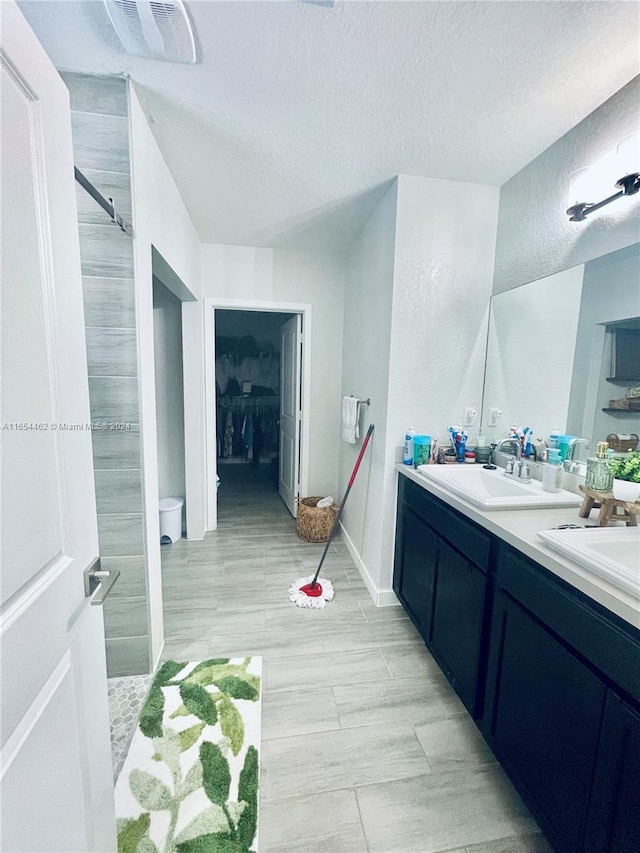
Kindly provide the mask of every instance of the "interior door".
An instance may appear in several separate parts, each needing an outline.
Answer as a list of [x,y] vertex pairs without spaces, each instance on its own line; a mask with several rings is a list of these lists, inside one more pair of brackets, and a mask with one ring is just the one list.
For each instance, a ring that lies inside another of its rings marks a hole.
[[279,492],[290,513],[295,517],[297,513],[297,505],[296,500],[299,496],[301,401],[301,364],[302,318],[298,313],[281,327],[280,435],[279,440]]
[[1,153],[2,275],[2,431],[0,587],[1,687],[0,849],[7,851],[110,851],[116,849],[102,607],[92,606],[84,593],[83,571],[99,553],[92,465],[89,405],[69,103],[67,90],[13,0],[1,3],[2,33],[0,45],[2,117]]

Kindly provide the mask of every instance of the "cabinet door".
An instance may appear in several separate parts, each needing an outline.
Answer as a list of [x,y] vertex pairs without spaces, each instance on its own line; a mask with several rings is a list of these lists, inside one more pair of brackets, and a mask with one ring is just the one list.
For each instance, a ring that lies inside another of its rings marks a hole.
[[640,715],[610,691],[608,692],[588,823],[585,851],[589,853],[636,853],[640,848]]
[[440,539],[434,598],[433,619],[428,643],[461,699],[472,714],[475,714],[476,692],[487,576],[444,541]]
[[595,763],[606,689],[599,679],[531,616],[502,592],[497,597],[489,670],[489,690],[488,737],[494,750],[541,821],[558,851],[573,853],[582,849],[587,806]]
[[394,575],[394,590],[400,599],[412,620],[426,641],[428,634],[431,618],[433,586],[433,577],[437,560],[437,539],[430,527],[405,505],[402,505],[399,515],[399,524]]

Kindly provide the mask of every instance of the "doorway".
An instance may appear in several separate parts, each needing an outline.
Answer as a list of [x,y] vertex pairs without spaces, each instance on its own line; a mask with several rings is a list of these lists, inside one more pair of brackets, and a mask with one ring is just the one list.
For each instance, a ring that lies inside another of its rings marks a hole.
[[[182,307],[182,302],[165,284],[153,269],[153,302],[155,381],[158,476],[159,499],[175,498],[184,502],[186,494],[185,483],[184,389],[183,384]],[[184,526],[185,513],[183,505],[182,522]]]
[[[217,499],[222,504],[225,499],[225,486],[242,482],[244,488],[258,487],[279,490],[283,460],[281,456],[281,429],[283,425],[283,379],[288,392],[284,399],[285,420],[290,420],[291,400],[291,361],[299,365],[300,359],[292,359],[289,344],[283,349],[283,332],[297,322],[299,315],[289,312],[219,309],[214,312],[215,346],[215,423],[216,483]],[[288,462],[291,452],[288,441],[284,446]],[[288,482],[292,493],[296,487]]]
[[291,515],[295,517],[298,497],[308,488],[308,416],[310,398],[308,345],[311,320],[311,306],[279,303],[242,303],[230,300],[225,302],[208,301],[209,321],[205,327],[207,406],[207,432],[208,530],[216,529],[218,503],[224,503],[225,484],[242,480],[244,488],[255,486],[279,492]]

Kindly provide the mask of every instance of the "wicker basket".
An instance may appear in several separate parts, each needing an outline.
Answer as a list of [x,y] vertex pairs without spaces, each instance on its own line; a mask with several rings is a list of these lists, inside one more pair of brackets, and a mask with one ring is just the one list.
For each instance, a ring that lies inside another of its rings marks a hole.
[[338,508],[335,504],[324,508],[319,508],[315,505],[321,500],[323,496],[314,496],[299,500],[296,522],[298,536],[305,541],[317,543],[326,542],[329,538]]
[[609,408],[613,409],[622,410],[627,410],[630,408],[629,401],[626,397],[621,399],[610,399],[609,404]]
[[610,448],[617,452],[626,452],[635,451],[638,445],[639,439],[638,434],[631,434],[630,439],[622,440],[618,438],[616,434],[609,434],[606,440],[608,443]]

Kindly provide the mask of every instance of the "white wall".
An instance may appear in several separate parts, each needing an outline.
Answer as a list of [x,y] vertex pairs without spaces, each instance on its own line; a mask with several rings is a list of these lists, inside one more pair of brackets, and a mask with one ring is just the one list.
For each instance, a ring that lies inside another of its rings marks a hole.
[[184,432],[184,406],[181,302],[154,276],[153,295],[155,373],[159,497],[185,497]]
[[[159,496],[156,411],[152,269],[152,245],[156,248],[195,299],[200,292],[200,246],[196,231],[150,129],[133,85],[129,87],[130,107],[130,132],[136,292],[136,309],[139,344],[140,405],[143,455],[143,490],[145,509],[145,527],[149,572],[148,578],[153,664],[157,662],[163,642],[163,620],[159,533]],[[200,303],[187,301],[183,306],[183,321],[185,392],[185,412],[187,523],[189,534],[196,538],[203,536],[205,512],[204,453],[204,397],[202,316]]]
[[[384,496],[387,461],[386,453],[389,382],[389,354],[391,343],[391,333],[397,197],[397,181],[394,181],[363,230],[348,259],[346,278],[342,375],[342,394],[371,399],[371,405],[362,411],[360,424],[362,436],[370,423],[375,424],[375,432],[344,511],[342,525],[353,555],[373,598],[377,602],[380,579],[380,560],[385,503]],[[361,444],[351,445],[340,440],[340,498],[344,492]]]
[[436,436],[443,445],[448,425],[461,422],[464,407],[481,407],[489,300],[492,287],[499,193],[497,187],[408,176],[398,178],[398,202],[389,384],[389,400],[384,523],[380,561],[379,583],[382,590],[391,587],[393,571],[393,544],[395,517],[396,479],[392,468],[407,427],[413,425],[419,433]]
[[[483,432],[489,439],[500,438],[512,424],[533,429],[535,436],[546,439],[555,427],[566,433],[571,383],[574,370],[574,358],[583,281],[584,265],[578,266],[494,296],[491,305],[484,393]],[[495,428],[487,427],[489,408],[499,408],[504,414]]]
[[[394,468],[407,426],[444,440],[446,426],[461,419],[464,406],[481,407],[487,316],[492,280],[499,189],[480,185],[401,175],[369,221],[350,257],[346,299],[343,391],[364,396],[381,397],[381,409],[372,408],[371,419],[376,423],[375,446],[359,495],[345,514],[344,527],[359,567],[376,602],[384,605],[394,601],[392,590],[396,489],[396,475]],[[355,451],[343,450],[341,472],[344,487]],[[348,387],[357,382],[358,389]]]
[[310,411],[306,413],[310,424],[309,494],[336,494],[338,480],[338,458],[340,427],[340,411],[344,285],[344,260],[339,254],[297,252],[264,248],[203,244],[201,258],[202,298],[241,300],[274,303],[309,303],[312,307],[312,338],[310,350],[311,372],[311,394]]
[[[640,124],[640,75],[618,92],[524,168],[501,188],[495,270],[494,293],[500,292],[546,276],[632,244],[640,240],[640,194],[618,200],[593,214],[582,222],[570,222],[566,215],[570,175],[580,169],[594,165],[604,156],[614,152],[619,142],[627,136],[638,132]],[[621,175],[611,174],[611,194],[615,193],[614,183]]]

